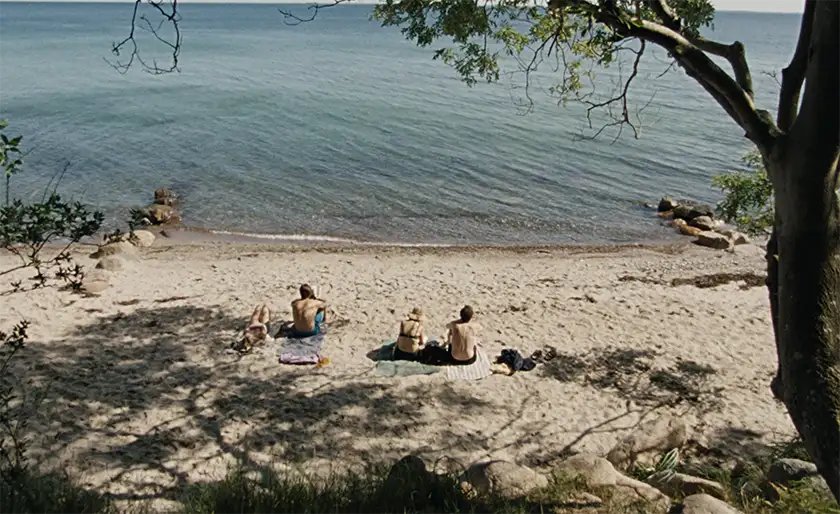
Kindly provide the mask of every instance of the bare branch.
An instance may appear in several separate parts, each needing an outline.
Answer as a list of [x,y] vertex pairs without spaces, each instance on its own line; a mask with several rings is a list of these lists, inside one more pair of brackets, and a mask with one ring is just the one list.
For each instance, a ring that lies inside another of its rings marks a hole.
[[[601,102],[584,101],[587,105],[587,120],[590,129],[594,129],[591,115],[594,110],[602,108],[607,108],[612,121],[604,125],[596,131],[592,138],[596,138],[608,128],[618,126],[619,130],[613,143],[617,140],[623,130],[624,125],[628,126],[633,130],[635,139],[639,139],[639,129],[630,119],[630,112],[628,106],[628,93],[632,82],[637,77],[639,64],[646,47],[645,41],[642,39],[639,51],[631,50],[635,55],[632,71],[627,80],[623,82],[619,94]],[[614,104],[619,104],[621,111],[619,116],[613,114],[612,108]]]
[[784,132],[789,131],[797,116],[799,100],[807,69],[808,59],[808,53],[814,21],[814,15],[816,8],[817,0],[807,0],[801,22],[799,37],[792,59],[788,66],[782,70],[782,77],[777,118],[777,123],[780,130]]
[[282,14],[284,18],[284,22],[288,25],[294,26],[313,21],[322,9],[333,7],[345,3],[351,0],[334,0],[330,3],[324,4],[313,4],[308,7],[309,15],[302,17],[296,15],[290,11],[278,8],[278,12]]
[[[145,15],[139,13],[142,0],[135,0],[134,3],[129,35],[121,41],[112,45],[112,52],[118,59],[114,62],[105,60],[120,73],[125,75],[135,62],[139,63],[142,69],[148,73],[157,75],[179,71],[179,58],[183,39],[180,29],[180,14],[178,10],[178,0],[147,0],[148,4],[162,17],[156,27]],[[160,43],[167,47],[167,51],[171,56],[171,60],[168,66],[163,67],[159,66],[155,58],[149,64],[141,55],[136,36],[138,28],[149,33]],[[161,34],[161,30],[165,24],[172,27],[173,34],[169,39]],[[127,60],[120,60],[124,53],[128,54]]]
[[[681,34],[662,25],[644,20],[635,20],[631,23],[624,19],[620,12],[616,11],[593,10],[593,14],[602,23],[610,27],[617,33],[625,37],[634,37],[654,43],[669,52],[686,71],[686,73],[704,87],[737,123],[745,130],[747,137],[763,149],[768,149],[773,143],[778,132],[768,113],[756,109],[752,96],[725,72],[702,50]],[[583,6],[592,5],[582,0],[572,0]]]

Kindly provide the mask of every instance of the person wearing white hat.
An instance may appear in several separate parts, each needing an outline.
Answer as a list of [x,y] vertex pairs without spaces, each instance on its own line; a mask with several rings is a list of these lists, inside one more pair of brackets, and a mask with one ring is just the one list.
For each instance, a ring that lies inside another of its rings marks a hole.
[[422,323],[425,319],[423,309],[416,307],[407,315],[407,319],[401,322],[399,335],[394,350],[393,360],[406,360],[413,361],[417,360],[418,354],[424,344],[424,336]]

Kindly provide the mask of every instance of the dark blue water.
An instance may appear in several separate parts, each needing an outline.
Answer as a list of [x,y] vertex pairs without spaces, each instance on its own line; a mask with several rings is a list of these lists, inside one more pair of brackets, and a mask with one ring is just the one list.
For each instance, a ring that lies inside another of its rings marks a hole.
[[[506,77],[498,84],[466,87],[449,67],[432,59],[433,49],[421,49],[404,40],[397,29],[385,29],[368,20],[371,6],[357,5],[326,10],[314,23],[289,28],[273,5],[182,5],[184,40],[181,73],[155,77],[136,69],[122,76],[108,65],[111,43],[127,35],[131,4],[0,4],[0,9],[0,117],[10,119],[9,133],[22,133],[29,154],[25,171],[13,181],[14,193],[26,199],[42,194],[44,181],[70,163],[60,191],[103,209],[111,220],[124,219],[130,207],[148,203],[153,188],[167,186],[185,194],[184,217],[187,224],[233,231],[339,237],[371,241],[409,242],[554,243],[650,241],[670,237],[637,202],[654,201],[665,193],[713,202],[720,197],[709,185],[712,174],[736,168],[749,145],[737,127],[698,85],[678,70],[653,81],[668,65],[662,52],[648,58],[632,96],[635,106],[645,106],[641,140],[627,131],[614,143],[610,131],[594,142],[575,139],[586,128],[582,106],[559,107],[546,91],[559,79],[544,68],[532,89],[534,111],[521,115],[522,76]],[[723,41],[741,40],[746,44],[760,106],[773,110],[778,85],[762,71],[779,70],[790,57],[798,27],[798,15],[719,13],[712,36]],[[600,74],[599,83],[609,85],[618,70]],[[162,51],[146,45],[147,57],[167,58]]]

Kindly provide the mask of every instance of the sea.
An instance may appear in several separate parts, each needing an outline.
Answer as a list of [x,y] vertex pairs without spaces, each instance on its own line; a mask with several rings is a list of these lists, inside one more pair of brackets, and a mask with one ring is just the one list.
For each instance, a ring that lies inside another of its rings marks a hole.
[[[251,234],[278,240],[427,244],[551,245],[663,242],[677,237],[645,205],[668,195],[715,204],[722,195],[710,185],[712,175],[742,169],[741,159],[751,144],[710,96],[662,53],[647,48],[629,95],[629,111],[639,130],[609,128],[592,138],[608,118],[596,112],[590,128],[584,104],[560,104],[551,88],[562,81],[562,68],[552,56],[527,80],[514,59],[503,57],[500,81],[467,86],[450,67],[432,56],[446,41],[423,48],[405,39],[398,28],[384,28],[371,19],[372,5],[359,4],[323,9],[312,22],[291,26],[279,9],[307,17],[309,5],[229,4],[180,4],[183,44],[177,73],[151,75],[137,66],[119,74],[110,48],[129,34],[133,3],[5,3],[0,3],[0,118],[9,120],[8,135],[22,134],[26,165],[11,181],[11,196],[34,202],[55,186],[61,195],[104,211],[108,225],[118,225],[132,209],[150,203],[155,188],[167,187],[182,195],[183,224],[230,234]],[[778,84],[775,76],[792,56],[800,15],[719,12],[706,35],[722,42],[742,41],[746,46],[759,106],[774,113]],[[595,69],[596,101],[631,73],[629,51],[608,70]],[[138,28],[141,54],[146,61],[167,65],[167,48]],[[145,10],[149,21],[159,23],[153,11]]]

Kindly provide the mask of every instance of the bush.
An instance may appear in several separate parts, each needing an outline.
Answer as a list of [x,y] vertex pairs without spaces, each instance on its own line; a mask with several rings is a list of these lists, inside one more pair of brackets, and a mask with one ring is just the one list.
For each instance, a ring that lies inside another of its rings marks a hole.
[[759,152],[753,151],[744,156],[743,161],[748,171],[731,172],[714,176],[712,180],[713,185],[724,192],[724,198],[717,206],[720,217],[729,222],[734,223],[741,229],[753,235],[765,234],[772,228],[774,221],[773,188]]
[[[0,331],[0,506],[4,512],[107,512],[109,505],[101,496],[76,487],[65,477],[57,474],[41,475],[30,469],[27,457],[27,422],[37,413],[46,392],[22,381],[12,373],[10,364],[24,352],[29,322],[23,319],[7,333]],[[0,120],[0,166],[5,174],[5,202],[0,209],[0,248],[18,257],[18,265],[0,272],[0,276],[26,269],[34,270],[31,289],[43,287],[52,279],[62,279],[76,289],[80,287],[83,274],[81,266],[74,264],[69,252],[72,245],[98,232],[104,218],[101,213],[90,211],[82,204],[64,202],[54,190],[39,203],[27,204],[11,198],[11,178],[22,170],[23,162],[20,147],[22,136],[11,138],[1,131],[8,125]],[[51,257],[43,257],[43,249],[51,243],[61,243],[60,250]],[[13,293],[26,290],[21,281],[11,283]]]

